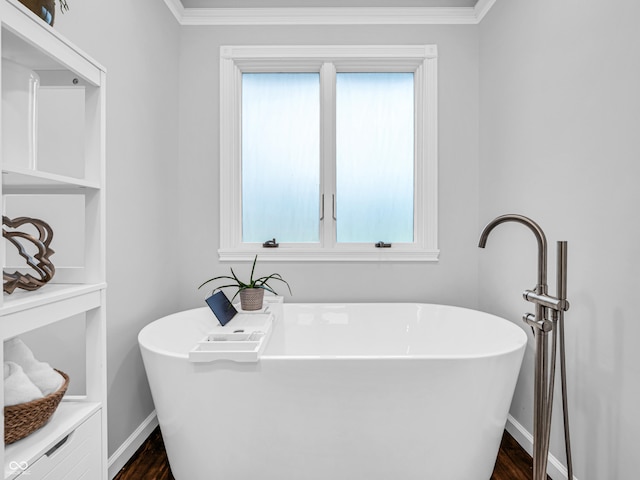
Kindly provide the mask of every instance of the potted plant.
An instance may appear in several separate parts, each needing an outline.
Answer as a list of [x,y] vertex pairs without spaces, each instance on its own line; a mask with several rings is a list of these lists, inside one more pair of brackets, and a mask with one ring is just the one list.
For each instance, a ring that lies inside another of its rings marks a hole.
[[277,292],[267,282],[275,280],[282,282],[287,285],[290,293],[291,291],[289,284],[284,280],[280,274],[274,273],[254,279],[254,275],[257,258],[256,254],[253,263],[250,278],[246,283],[240,280],[231,267],[231,276],[223,275],[212,278],[202,283],[198,288],[202,287],[210,282],[222,279],[229,280],[234,282],[217,287],[215,290],[234,286],[237,290],[231,299],[232,303],[236,296],[240,295],[241,305],[242,310],[253,311],[261,309],[263,305],[264,291],[266,290],[277,295]]
[[[49,25],[53,26],[55,15],[55,8],[56,0],[18,0],[24,5],[41,18]],[[58,0],[58,2],[60,9],[63,13],[69,9],[67,2],[67,0]]]

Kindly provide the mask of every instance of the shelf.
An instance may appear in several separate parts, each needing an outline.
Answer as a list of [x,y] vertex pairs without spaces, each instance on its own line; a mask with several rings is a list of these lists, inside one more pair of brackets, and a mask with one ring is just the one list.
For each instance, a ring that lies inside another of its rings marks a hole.
[[17,291],[10,295],[4,295],[3,305],[0,309],[1,338],[4,340],[77,314],[83,313],[102,305],[101,291],[106,288],[106,283],[77,285],[67,284],[47,284],[38,290],[31,292]]
[[[96,86],[100,85],[103,67],[91,60],[89,56],[75,46],[54,29],[37,17],[24,6],[16,0],[4,0],[0,6],[2,15],[2,57],[16,62],[33,70],[69,70],[82,77],[89,83]],[[17,32],[29,32],[29,39]]]
[[63,400],[47,424],[39,430],[25,438],[5,447],[4,466],[4,479],[9,480],[17,477],[20,472],[20,466],[30,466],[56,443],[70,433],[101,408],[101,404],[96,402],[68,401]]
[[97,190],[100,189],[100,184],[92,181],[24,168],[11,166],[3,166],[2,172],[3,193],[23,193],[25,189],[29,188],[36,192],[41,190],[46,192],[65,191],[72,191],[77,190],[79,194],[82,190],[91,189]]
[[62,68],[57,62],[16,35],[7,30],[2,30],[2,42],[3,52],[2,57],[13,61],[34,70],[42,69],[47,70],[56,70]]

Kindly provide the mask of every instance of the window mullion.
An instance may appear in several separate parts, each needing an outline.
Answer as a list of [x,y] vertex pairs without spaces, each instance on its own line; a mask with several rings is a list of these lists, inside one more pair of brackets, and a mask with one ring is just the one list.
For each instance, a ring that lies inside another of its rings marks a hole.
[[321,139],[321,162],[320,183],[321,201],[324,201],[323,210],[324,214],[323,219],[320,223],[320,236],[323,247],[332,249],[335,245],[336,233],[335,234],[336,224],[333,213],[334,213],[336,186],[336,174],[335,157],[336,153],[335,108],[336,91],[335,87],[336,79],[335,64],[326,62],[321,66],[320,77],[321,87],[320,91]]

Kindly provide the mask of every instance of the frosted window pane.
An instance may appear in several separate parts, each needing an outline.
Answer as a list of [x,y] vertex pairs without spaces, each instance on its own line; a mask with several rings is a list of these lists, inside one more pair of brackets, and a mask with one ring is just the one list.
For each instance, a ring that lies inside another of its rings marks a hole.
[[336,206],[337,218],[337,242],[413,242],[414,198],[414,90],[412,73],[338,73],[337,78],[336,132],[337,150],[336,166],[337,182]]
[[319,150],[319,103],[319,73],[244,73],[242,79],[242,236],[244,242],[263,242],[275,237],[280,242],[319,242]]

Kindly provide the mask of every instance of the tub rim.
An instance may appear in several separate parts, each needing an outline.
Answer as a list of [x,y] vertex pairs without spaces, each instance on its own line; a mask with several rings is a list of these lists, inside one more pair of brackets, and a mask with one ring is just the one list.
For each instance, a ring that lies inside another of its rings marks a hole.
[[[463,360],[489,358],[496,358],[508,355],[520,350],[526,349],[528,338],[524,329],[513,322],[505,318],[492,313],[477,309],[453,305],[417,302],[311,302],[307,303],[298,302],[283,304],[284,305],[376,305],[405,305],[443,307],[448,309],[469,311],[496,318],[509,325],[505,328],[516,328],[522,342],[514,346],[483,353],[455,354],[429,354],[375,355],[301,355],[297,354],[287,355],[265,353],[261,356],[260,361],[269,361],[296,360],[300,361],[323,360],[327,361],[336,360],[388,360],[392,361],[431,360]],[[138,343],[140,348],[159,355],[188,361],[188,352],[178,353],[155,347],[151,347],[142,341],[143,333],[149,326],[156,322],[172,316],[176,316],[180,314],[198,310],[208,310],[206,306],[183,310],[169,314],[154,320],[143,327],[138,334]],[[228,360],[219,360],[211,363],[238,363]]]

